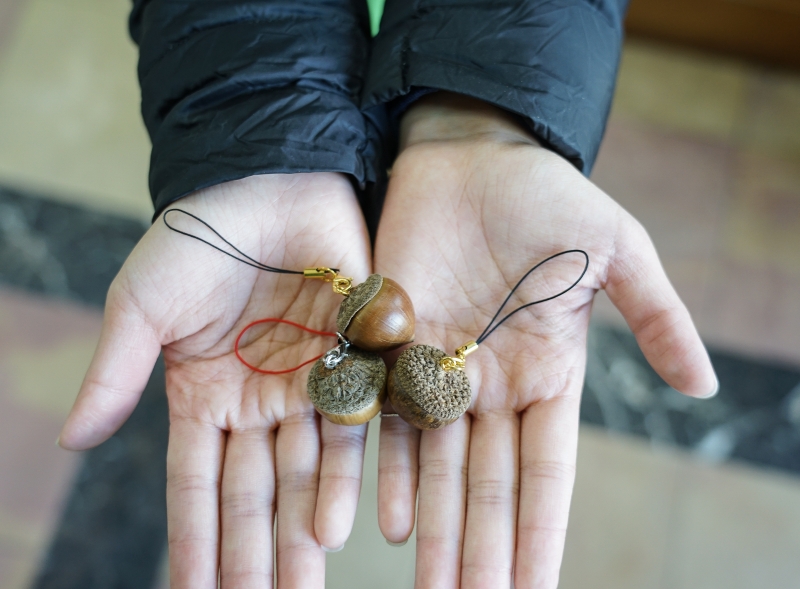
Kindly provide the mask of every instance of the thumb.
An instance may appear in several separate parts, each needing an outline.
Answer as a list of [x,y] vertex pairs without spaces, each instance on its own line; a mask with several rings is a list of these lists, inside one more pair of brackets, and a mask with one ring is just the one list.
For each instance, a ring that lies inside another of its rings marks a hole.
[[84,450],[98,445],[113,435],[133,412],[146,385],[161,350],[158,334],[149,324],[144,312],[117,285],[112,285],[108,296],[100,339],[77,398],[62,430],[58,443],[61,447],[71,450]]
[[670,283],[662,267],[654,246],[644,228],[631,217],[626,216],[620,224],[614,256],[611,260],[605,289],[613,303],[620,310],[634,334],[641,349],[651,366],[670,386],[687,395],[700,398],[713,396],[717,392],[719,384],[709,357],[687,309]]

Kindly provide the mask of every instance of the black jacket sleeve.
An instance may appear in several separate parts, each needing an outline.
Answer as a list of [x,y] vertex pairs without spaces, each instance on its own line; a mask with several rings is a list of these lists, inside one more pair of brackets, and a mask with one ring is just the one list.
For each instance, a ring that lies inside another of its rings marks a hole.
[[255,174],[336,171],[351,175],[357,183],[371,183],[377,179],[380,143],[377,127],[358,110],[369,49],[369,20],[365,0],[135,0],[130,20],[131,37],[140,45],[139,76],[142,92],[142,114],[153,145],[149,181],[157,214],[173,201],[197,189]]
[[424,87],[452,91],[485,101],[522,116],[536,137],[588,174],[594,162],[610,108],[618,66],[622,37],[622,21],[628,0],[387,0],[379,34],[374,42],[363,98],[364,108],[393,102],[413,89]]

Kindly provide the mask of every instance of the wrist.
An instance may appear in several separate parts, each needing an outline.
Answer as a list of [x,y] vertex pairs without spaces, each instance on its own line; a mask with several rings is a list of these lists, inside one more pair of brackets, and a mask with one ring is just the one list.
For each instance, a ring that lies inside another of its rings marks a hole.
[[443,91],[421,98],[408,109],[401,119],[400,128],[399,152],[416,144],[429,142],[487,140],[505,143],[522,143],[539,146],[538,142],[521,119],[514,114],[477,99]]
[[303,203],[319,203],[319,206],[330,204],[332,200],[355,200],[352,183],[346,174],[335,172],[306,172],[308,173],[270,174],[254,174],[237,179],[222,182],[203,188],[170,203],[159,214],[173,207],[211,212],[222,211],[234,211],[252,215],[254,211],[267,210],[276,213],[287,214],[296,208],[297,199],[303,198]]

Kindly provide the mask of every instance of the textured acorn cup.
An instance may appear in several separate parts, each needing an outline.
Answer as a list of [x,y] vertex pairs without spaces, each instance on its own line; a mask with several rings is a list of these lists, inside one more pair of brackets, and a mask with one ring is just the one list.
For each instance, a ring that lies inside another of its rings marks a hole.
[[390,350],[413,341],[415,330],[415,317],[413,305],[409,296],[399,284],[378,274],[373,274],[362,283],[353,288],[340,306],[337,321],[337,330],[349,339],[352,344],[363,350],[376,352]]
[[319,413],[331,422],[341,425],[359,425],[372,419],[380,410],[386,399],[386,388],[387,372],[385,363],[377,354],[366,352],[350,347],[345,358],[332,369],[327,369],[322,358],[316,361],[310,372],[307,385],[309,397]]
[[457,420],[469,407],[471,400],[471,390],[468,378],[464,372],[459,370],[446,371],[438,362],[447,355],[444,351],[428,345],[416,345],[405,350],[400,356],[389,374],[388,385],[388,396],[396,412],[408,423],[420,429],[432,430],[443,427]]

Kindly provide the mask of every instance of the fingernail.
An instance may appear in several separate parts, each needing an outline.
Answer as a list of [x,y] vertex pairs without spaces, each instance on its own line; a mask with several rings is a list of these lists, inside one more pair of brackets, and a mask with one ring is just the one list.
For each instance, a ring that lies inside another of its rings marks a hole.
[[387,539],[386,541],[388,545],[392,546],[393,547],[401,547],[407,544],[408,540],[408,539],[396,543],[392,542]]
[[342,544],[340,547],[336,548],[329,548],[322,545],[321,546],[321,547],[325,552],[330,553],[336,553],[342,551],[346,544]]
[[698,397],[701,399],[708,399],[713,397],[717,395],[720,389],[720,384],[719,380],[716,376],[716,384],[714,389],[708,394],[704,396]]

